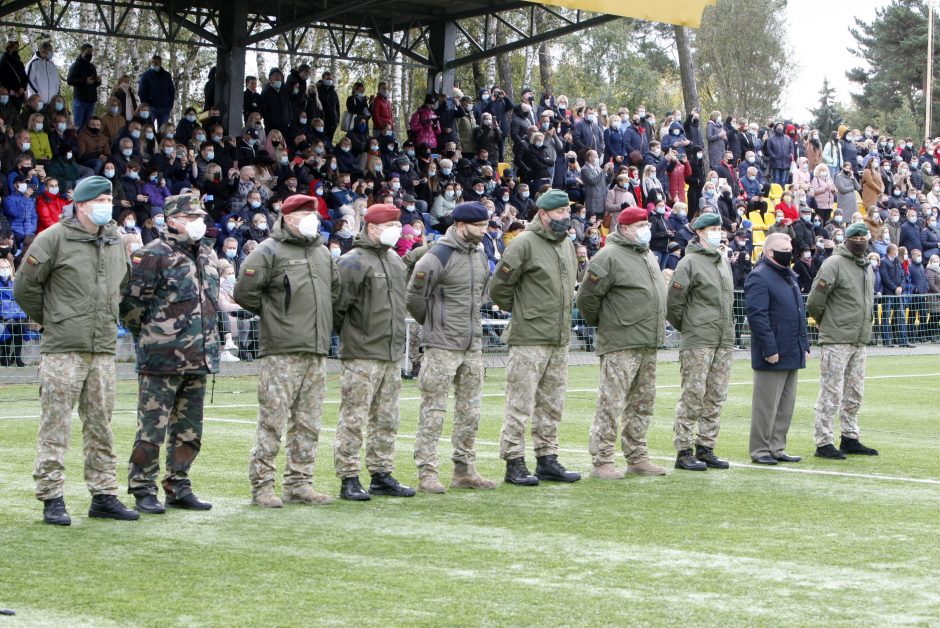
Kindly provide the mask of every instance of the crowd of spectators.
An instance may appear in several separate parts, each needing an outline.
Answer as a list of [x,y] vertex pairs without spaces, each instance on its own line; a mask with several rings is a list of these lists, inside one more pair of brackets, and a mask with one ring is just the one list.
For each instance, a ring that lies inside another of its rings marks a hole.
[[[10,41],[0,59],[0,196],[0,296],[10,283],[34,236],[60,219],[76,181],[96,173],[113,181],[114,217],[123,233],[128,255],[157,237],[164,228],[163,199],[188,189],[200,195],[211,218],[210,233],[223,268],[223,303],[246,255],[269,235],[283,200],[296,192],[318,197],[324,243],[336,257],[349,250],[367,206],[388,202],[401,208],[402,237],[395,248],[402,256],[446,231],[457,203],[479,199],[492,213],[483,244],[492,269],[507,245],[536,213],[534,201],[550,187],[566,191],[573,205],[569,236],[576,248],[581,272],[604,243],[610,224],[624,207],[644,207],[652,225],[651,249],[667,277],[693,236],[689,223],[700,212],[718,212],[737,289],[741,289],[760,243],[756,231],[788,233],[794,244],[794,266],[804,293],[850,223],[864,220],[872,233],[870,252],[883,312],[882,342],[905,345],[937,337],[940,291],[940,177],[936,177],[940,139],[921,142],[843,126],[826,138],[806,124],[769,118],[763,124],[715,111],[703,121],[698,110],[666,112],[661,119],[641,105],[634,110],[524,88],[517,103],[498,86],[428,96],[400,125],[385,81],[370,95],[359,81],[343,99],[330,70],[315,79],[310,66],[270,70],[265,80],[246,77],[241,129],[234,135],[227,134],[211,74],[201,106],[186,105],[179,121],[170,117],[176,102],[175,83],[157,54],[139,76],[121,75],[113,86],[101,85],[91,44],[83,44],[64,76],[52,59],[53,46],[44,42],[24,66],[18,41]],[[0,365],[22,362],[7,345],[23,323],[12,299],[3,300]],[[755,224],[754,215],[773,215],[772,224]],[[72,87],[71,103],[60,94],[63,82]],[[237,307],[231,302],[232,325],[237,324]]]

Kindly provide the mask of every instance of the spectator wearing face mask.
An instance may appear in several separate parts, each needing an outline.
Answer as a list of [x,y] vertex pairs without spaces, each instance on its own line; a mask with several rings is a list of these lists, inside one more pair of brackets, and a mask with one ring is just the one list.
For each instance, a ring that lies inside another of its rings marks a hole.
[[18,245],[22,244],[26,238],[31,238],[37,233],[38,219],[36,211],[36,203],[33,190],[28,184],[27,175],[17,174],[13,179],[12,193],[4,198],[2,203],[4,215],[8,221],[15,240]]
[[126,209],[118,218],[118,224],[119,232],[124,242],[126,252],[128,256],[142,248],[143,244],[141,232],[137,224],[134,212]]
[[930,318],[929,323],[929,327],[925,334],[926,339],[934,343],[940,340],[940,255],[934,254],[930,256],[925,272],[928,288],[928,293],[925,298],[927,310]]
[[134,212],[137,217],[138,222],[142,223],[146,217],[150,215],[151,208],[148,197],[143,190],[143,182],[140,176],[141,166],[139,162],[135,160],[131,160],[127,165],[124,175],[120,177],[119,183],[122,188],[124,198],[130,203],[130,207]]
[[603,130],[598,121],[597,115],[593,108],[587,106],[583,119],[576,123],[572,132],[573,148],[583,163],[586,163],[587,155],[589,151],[595,152],[599,164],[604,162],[604,143]]
[[45,229],[59,222],[64,207],[71,203],[69,199],[60,193],[60,187],[59,182],[56,178],[50,177],[46,178],[44,191],[36,197],[37,227],[36,233],[40,233]]
[[0,366],[26,367],[25,363],[21,357],[22,344],[29,330],[28,317],[14,299],[13,292],[15,275],[12,261],[5,256],[0,258],[0,324],[5,332],[0,334]]

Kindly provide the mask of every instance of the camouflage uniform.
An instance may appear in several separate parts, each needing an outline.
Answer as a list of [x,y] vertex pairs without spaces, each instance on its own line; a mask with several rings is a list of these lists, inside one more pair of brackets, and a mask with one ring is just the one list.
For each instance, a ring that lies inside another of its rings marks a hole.
[[507,381],[506,387],[505,418],[500,440],[500,457],[505,460],[525,457],[525,431],[527,419],[531,416],[531,430],[536,457],[558,454],[557,431],[562,415],[567,387],[568,346],[533,345],[510,346],[506,371]]
[[843,438],[859,439],[858,414],[863,399],[866,356],[866,347],[852,344],[829,344],[820,346],[820,390],[815,406],[815,440],[817,448],[834,443],[833,424],[835,413],[839,412],[841,424],[841,434]]
[[110,423],[115,399],[115,373],[114,356],[116,349],[118,304],[121,291],[129,276],[129,264],[117,226],[112,222],[101,227],[97,234],[89,234],[74,216],[68,216],[39,234],[29,248],[14,283],[14,298],[28,316],[43,326],[41,346],[42,361],[39,369],[41,410],[37,454],[33,472],[37,498],[44,501],[63,497],[65,458],[71,436],[71,413],[76,404],[83,427],[84,472],[86,484],[93,495],[117,495],[116,460]]
[[[674,443],[677,451],[693,448],[693,443],[714,449],[718,435],[721,409],[726,400],[732,365],[732,349],[727,347],[701,347],[680,351],[680,368],[682,384],[682,391],[676,407],[675,434]],[[693,434],[697,422],[698,428],[697,440]]]
[[405,366],[410,367],[411,373],[421,368],[423,358],[423,354],[421,350],[421,336],[422,326],[415,321],[409,322],[408,331],[409,336],[408,347],[408,356],[409,364]]
[[617,418],[622,422],[621,445],[628,464],[634,465],[649,459],[646,434],[654,412],[656,389],[655,385],[657,353],[657,348],[638,348],[621,350],[603,354],[600,358],[600,377],[599,394],[589,438],[589,450],[595,467],[614,463],[617,426]]
[[341,369],[341,402],[338,422],[334,442],[334,462],[336,475],[341,478],[356,476],[360,469],[360,454],[364,426],[368,440],[366,450],[366,466],[371,474],[390,473],[394,470],[394,452],[395,438],[399,425],[399,396],[401,384],[401,373],[399,362],[359,359],[343,359]]
[[[125,290],[121,308],[122,319],[137,340],[137,367],[139,375],[138,428],[129,464],[129,492],[138,496],[157,493],[156,481],[159,470],[160,446],[167,440],[166,474],[161,485],[169,498],[179,499],[191,493],[189,470],[201,447],[206,374],[218,372],[219,356],[218,312],[219,275],[212,262],[211,249],[201,243],[193,245],[185,235],[166,233],[132,255],[132,279]],[[197,197],[188,195],[167,198],[165,212],[168,217],[181,214],[205,215]]]

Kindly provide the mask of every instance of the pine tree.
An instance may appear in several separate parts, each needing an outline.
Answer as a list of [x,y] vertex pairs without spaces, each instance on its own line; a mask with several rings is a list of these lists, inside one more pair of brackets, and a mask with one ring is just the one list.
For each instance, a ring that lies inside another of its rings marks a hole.
[[830,86],[827,77],[825,77],[822,88],[819,93],[820,98],[819,105],[816,109],[810,110],[814,119],[813,123],[813,127],[819,130],[821,138],[828,138],[831,132],[837,129],[842,120],[840,109],[835,99],[835,89]]

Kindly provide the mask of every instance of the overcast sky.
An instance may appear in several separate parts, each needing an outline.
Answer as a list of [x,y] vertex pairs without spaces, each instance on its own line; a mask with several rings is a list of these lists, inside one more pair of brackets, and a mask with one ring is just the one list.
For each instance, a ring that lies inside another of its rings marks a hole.
[[876,8],[888,5],[887,0],[788,0],[787,9],[789,36],[795,55],[796,70],[789,88],[781,100],[781,111],[785,116],[800,120],[808,116],[808,109],[815,107],[824,78],[828,77],[830,84],[836,91],[837,100],[845,104],[850,104],[850,84],[844,73],[849,69],[863,63],[848,50],[854,47],[854,40],[847,28],[854,25],[853,16],[869,22],[874,18]]

